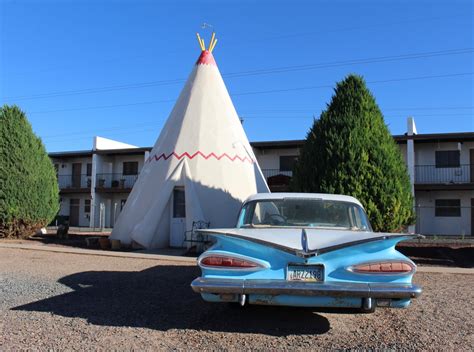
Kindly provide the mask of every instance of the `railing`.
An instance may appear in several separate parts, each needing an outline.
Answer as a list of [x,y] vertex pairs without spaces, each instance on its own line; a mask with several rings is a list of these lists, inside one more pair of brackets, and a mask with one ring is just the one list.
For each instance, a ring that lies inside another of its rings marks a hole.
[[103,188],[124,189],[128,189],[132,188],[138,177],[138,175],[125,175],[118,173],[104,173],[100,174],[97,174],[96,185],[97,188]]
[[[474,164],[463,164],[458,167],[444,168],[437,167],[434,165],[415,165],[415,184],[439,184],[474,183]],[[278,169],[262,169],[262,173],[266,179],[273,176],[282,175],[292,177],[293,173],[292,171],[281,171]]]
[[267,179],[274,176],[281,175],[292,177],[293,172],[291,171],[282,171],[278,169],[262,169],[262,172],[265,178]]
[[448,167],[450,168],[442,167],[437,167],[434,165],[415,165],[415,184],[446,184],[453,183],[451,184],[464,183],[474,183],[474,164],[464,164],[457,167]]
[[88,176],[84,174],[80,175],[76,175],[72,174],[74,175],[58,175],[57,180],[58,178],[58,184],[60,189],[74,188],[78,189],[83,188],[90,188],[91,186],[91,176]]

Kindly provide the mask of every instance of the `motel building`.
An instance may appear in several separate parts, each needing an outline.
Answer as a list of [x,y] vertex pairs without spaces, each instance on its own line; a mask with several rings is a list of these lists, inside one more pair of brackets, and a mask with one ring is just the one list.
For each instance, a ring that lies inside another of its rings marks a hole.
[[[418,134],[413,119],[409,118],[407,124],[407,134],[393,136],[401,151],[407,166],[415,199],[415,205],[417,216],[416,233],[431,235],[444,235],[467,236],[474,235],[474,132],[454,133]],[[60,211],[53,226],[68,220],[70,227],[99,229],[112,228],[122,209],[143,165],[149,156],[152,147],[138,147],[100,137],[94,137],[92,150],[59,152],[49,153],[57,172],[61,203]],[[271,191],[275,192],[288,191],[293,169],[304,140],[252,142],[251,145]]]

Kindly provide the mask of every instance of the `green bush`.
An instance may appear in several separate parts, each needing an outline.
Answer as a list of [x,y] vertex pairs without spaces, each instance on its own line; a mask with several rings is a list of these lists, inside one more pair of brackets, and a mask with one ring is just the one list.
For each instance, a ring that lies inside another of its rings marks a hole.
[[55,170],[42,142],[34,133],[24,113],[16,106],[3,105],[0,109],[0,237],[27,237],[40,228],[47,225],[59,211],[59,193]]
[[350,75],[338,83],[331,101],[327,108],[314,123],[308,134],[295,170],[292,185],[293,190],[303,192],[316,192],[351,195],[360,200],[366,210],[374,230],[388,232],[399,231],[414,222],[413,201],[408,173],[400,151],[388,129],[375,99],[367,88],[362,76]]

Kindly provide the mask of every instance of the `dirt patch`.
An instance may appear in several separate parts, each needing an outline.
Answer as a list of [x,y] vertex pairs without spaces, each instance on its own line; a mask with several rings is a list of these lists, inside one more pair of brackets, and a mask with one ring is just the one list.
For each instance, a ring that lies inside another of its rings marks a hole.
[[231,305],[206,303],[190,289],[189,284],[199,273],[199,269],[191,264],[120,258],[26,251],[0,248],[0,350],[36,349],[43,350],[197,350],[347,350],[470,350],[473,345],[474,318],[473,299],[474,275],[416,273],[414,282],[423,287],[424,293],[407,309],[379,309],[373,314],[361,314],[345,310],[320,311],[302,308],[249,306],[242,309]]

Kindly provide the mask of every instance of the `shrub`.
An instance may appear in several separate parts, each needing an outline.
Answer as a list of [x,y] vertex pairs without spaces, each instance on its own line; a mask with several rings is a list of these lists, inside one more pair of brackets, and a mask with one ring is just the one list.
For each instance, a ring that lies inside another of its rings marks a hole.
[[308,134],[297,164],[292,182],[292,187],[294,191],[330,193],[351,195],[359,199],[364,206],[375,231],[400,231],[404,227],[414,222],[413,201],[408,173],[400,151],[388,129],[375,99],[367,88],[362,76],[350,75],[338,83],[330,103],[327,108],[314,123]]
[[16,106],[3,105],[0,109],[0,237],[27,237],[40,228],[47,225],[59,211],[59,193],[55,170],[42,142],[34,133],[24,113]]

